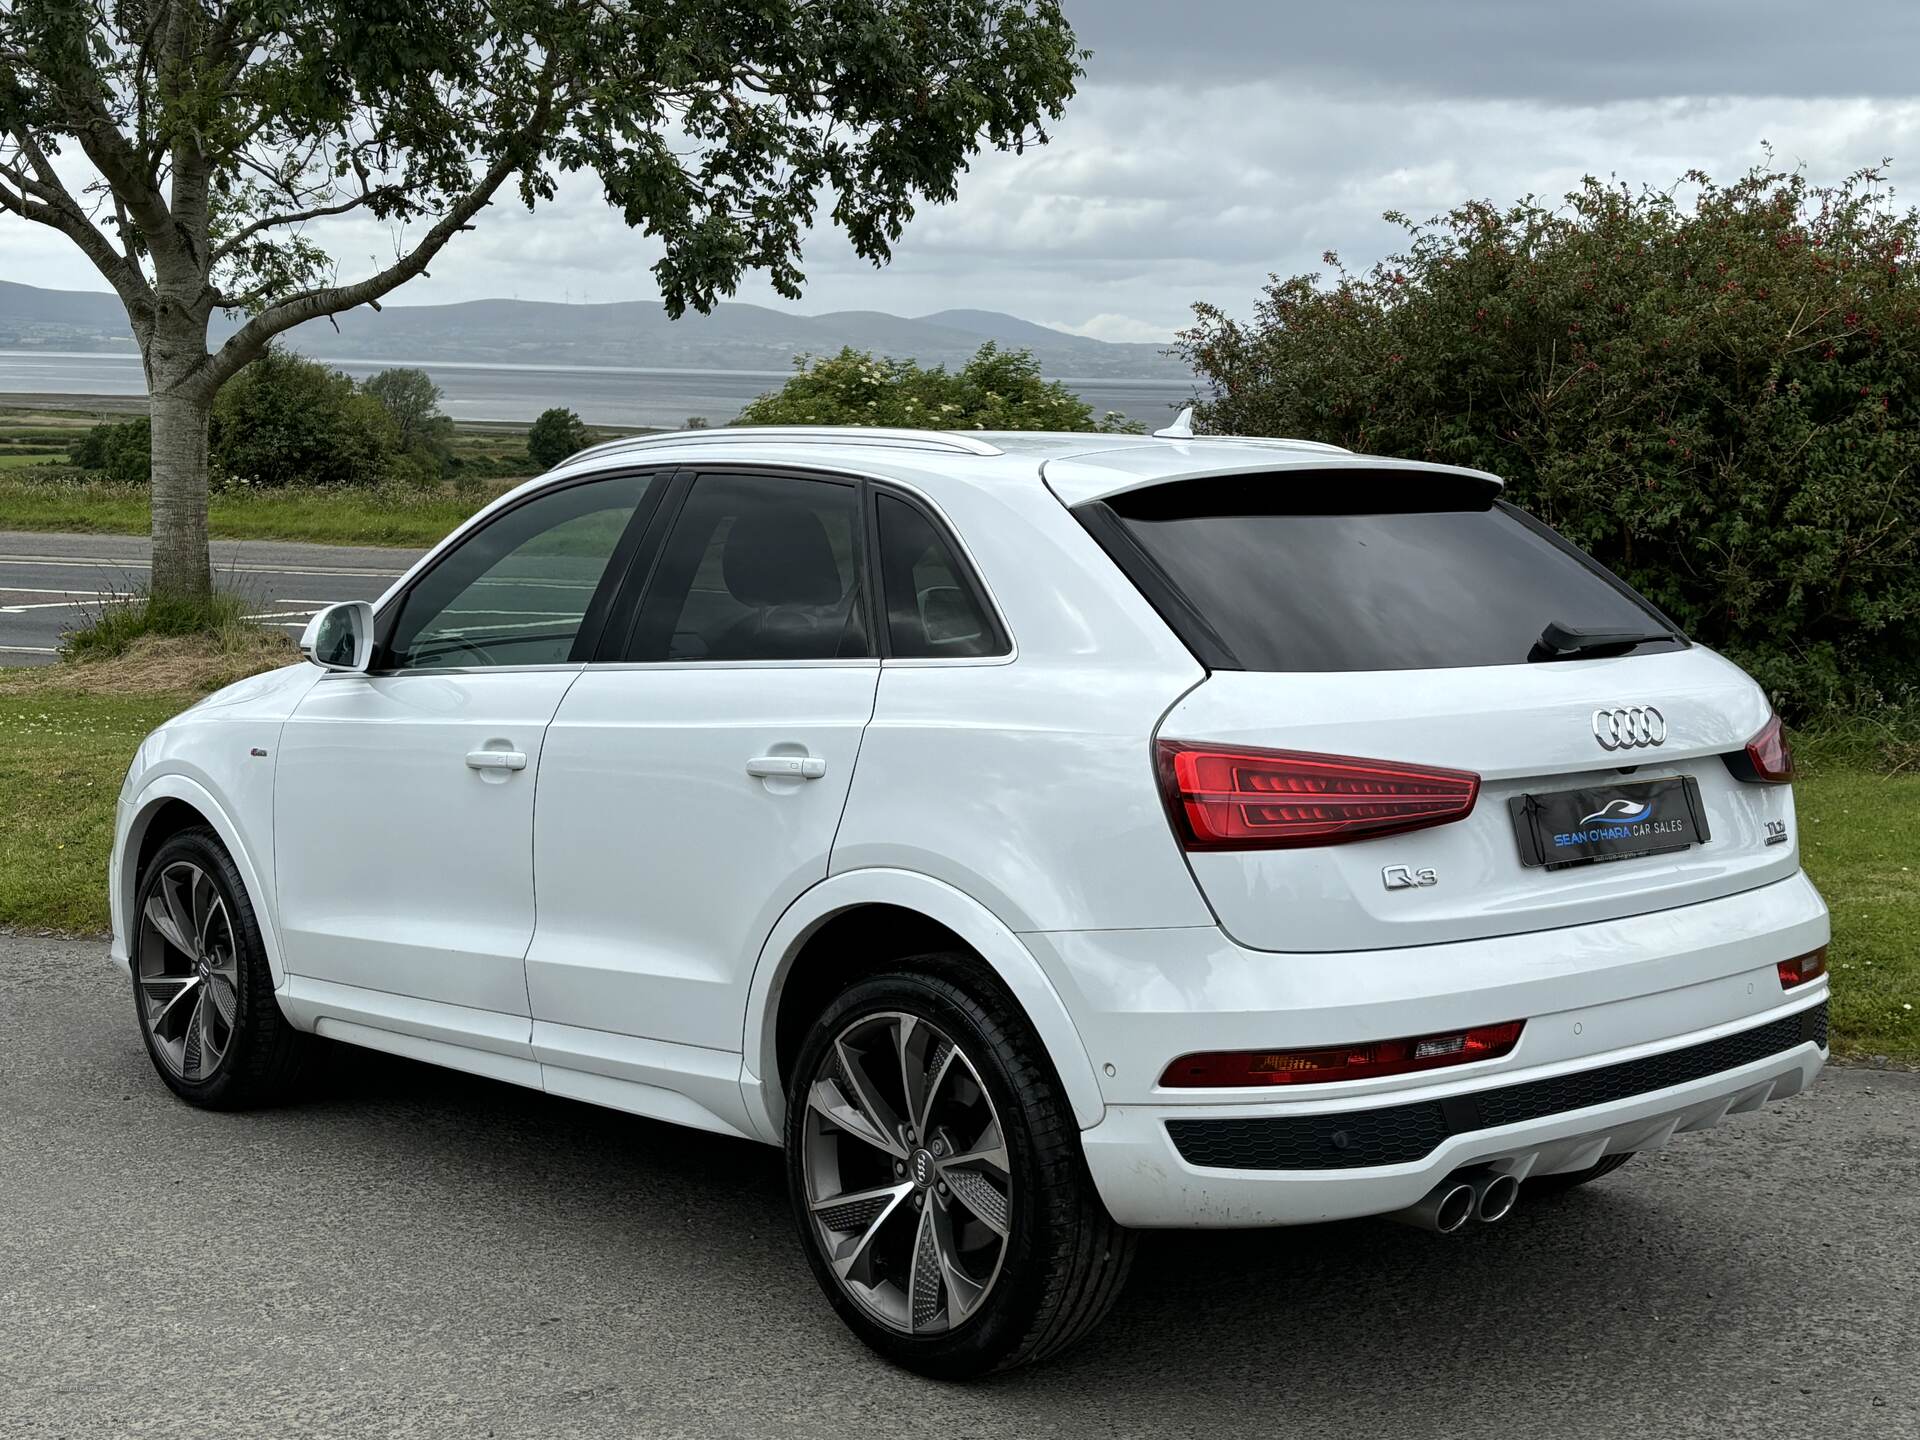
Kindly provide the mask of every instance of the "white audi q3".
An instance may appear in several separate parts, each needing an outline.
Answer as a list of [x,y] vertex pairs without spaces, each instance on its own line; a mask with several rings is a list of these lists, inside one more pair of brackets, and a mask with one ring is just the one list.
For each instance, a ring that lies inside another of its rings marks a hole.
[[1045,1357],[1085,1335],[1114,1301],[1141,1228],[1271,1226],[1388,1214],[1445,1233],[1611,1171],[1637,1154],[1809,1086],[1826,1057],[1828,913],[1800,866],[1787,749],[1763,691],[1546,526],[1502,501],[1495,476],[1297,442],[1193,437],[1181,426],[1153,437],[768,429],[648,437],[598,446],[492,504],[413,567],[377,605],[340,604],[314,617],[302,663],[234,685],[153,732],[125,777],[112,864],[113,956],[129,968],[139,1027],[161,1078],[187,1102],[226,1109],[284,1097],[316,1035],[783,1148],[800,1239],[831,1306],[876,1351],[924,1374],[960,1377]]

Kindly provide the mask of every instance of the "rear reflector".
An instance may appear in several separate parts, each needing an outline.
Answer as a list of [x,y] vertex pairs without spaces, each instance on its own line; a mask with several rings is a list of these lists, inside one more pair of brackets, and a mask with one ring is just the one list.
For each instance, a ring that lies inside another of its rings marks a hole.
[[1781,720],[1777,715],[1772,715],[1762,729],[1749,740],[1742,751],[1729,753],[1724,758],[1730,771],[1740,780],[1756,783],[1786,783],[1792,781],[1794,769],[1791,751],[1786,741]]
[[1169,1065],[1160,1082],[1163,1087],[1182,1088],[1243,1087],[1312,1084],[1380,1077],[1465,1064],[1509,1055],[1518,1042],[1524,1022],[1516,1021],[1427,1036],[1313,1050],[1270,1052],[1211,1052],[1185,1056]]
[[1394,762],[1280,750],[1211,747],[1163,739],[1156,744],[1162,787],[1176,831],[1187,850],[1236,850],[1329,845],[1414,830],[1461,819],[1473,810],[1480,779],[1474,773]]
[[1810,953],[1778,962],[1777,970],[1783,989],[1790,989],[1815,979],[1827,972],[1827,950],[1824,946]]

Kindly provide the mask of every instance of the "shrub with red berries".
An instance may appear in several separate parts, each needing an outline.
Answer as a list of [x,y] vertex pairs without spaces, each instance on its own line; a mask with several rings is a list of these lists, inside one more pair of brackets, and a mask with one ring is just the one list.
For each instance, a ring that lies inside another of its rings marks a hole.
[[1328,255],[1331,272],[1273,279],[1247,322],[1203,303],[1179,347],[1214,394],[1199,419],[1216,432],[1291,436],[1487,469],[1509,480],[1508,497],[1559,528],[1676,617],[1696,639],[1734,654],[1795,714],[1907,697],[1920,687],[1920,284],[1911,262],[1920,214],[1897,206],[1879,170],[1862,170],[1835,187],[1814,186],[1801,174],[1759,167],[1727,186],[1694,171],[1671,191],[1641,190],[1589,180],[1557,206],[1472,201],[1421,225],[1399,215],[1407,249],[1361,274]]

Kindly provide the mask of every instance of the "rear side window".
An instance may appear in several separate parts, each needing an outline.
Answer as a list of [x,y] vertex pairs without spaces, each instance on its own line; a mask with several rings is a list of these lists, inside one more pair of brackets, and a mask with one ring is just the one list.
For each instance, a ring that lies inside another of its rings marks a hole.
[[698,476],[672,527],[644,596],[626,658],[633,661],[718,661],[832,659],[869,656],[861,573],[859,490],[855,485],[778,476],[711,474]]
[[1546,527],[1472,486],[1453,489],[1444,477],[1293,473],[1151,487],[1080,507],[1082,520],[1201,657],[1217,668],[1286,672],[1375,671],[1519,664],[1541,657],[1536,647],[1550,622],[1578,630],[1652,637],[1609,653],[1638,653],[1683,647],[1686,642],[1654,607]]
[[904,658],[973,658],[1003,654],[1006,648],[966,571],[941,532],[920,509],[894,496],[882,493],[876,496],[879,549],[891,655]]

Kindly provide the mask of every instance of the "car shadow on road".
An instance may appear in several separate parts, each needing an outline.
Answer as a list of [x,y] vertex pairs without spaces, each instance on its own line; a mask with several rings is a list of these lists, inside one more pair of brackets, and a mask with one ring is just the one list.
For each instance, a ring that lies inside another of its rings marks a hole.
[[[977,1386],[967,1404],[1010,1418],[1067,1397],[1128,1430],[1116,1395],[1149,1393],[1169,1417],[1185,1403],[1218,1415],[1227,1395],[1246,1403],[1283,1395],[1294,1413],[1408,1417],[1408,1387],[1444,1397],[1454,1423],[1475,1402],[1504,1414],[1521,1398],[1572,1413],[1595,1383],[1593,1365],[1683,1387],[1706,1365],[1761,1397],[1783,1384],[1778,1369],[1740,1343],[1740,1333],[1776,1326],[1806,1280],[1785,1217],[1776,1244],[1752,1231],[1752,1216],[1779,1208],[1725,1169],[1651,1156],[1587,1190],[1519,1207],[1509,1221],[1444,1238],[1377,1220],[1268,1231],[1147,1234],[1126,1294],[1095,1340],[1055,1362]],[[792,1233],[779,1154],[770,1148],[658,1123],[362,1051],[334,1051],[301,1111],[309,1142],[330,1131],[357,1157],[389,1147],[432,1158],[434,1171],[483,1177],[446,1203],[494,1208],[493,1222],[525,1233],[508,1244],[535,1255],[564,1227],[571,1262],[610,1294],[653,1282],[651,1267],[711,1264],[703,1281],[714,1309],[689,1314],[688,1325],[732,1323],[750,1305],[766,1323],[796,1325],[834,1364],[865,1366],[881,1390],[918,1384],[866,1356],[819,1302]],[[646,1216],[647,1250],[636,1255],[634,1215]]]

